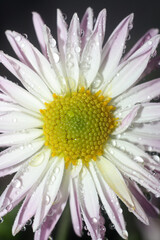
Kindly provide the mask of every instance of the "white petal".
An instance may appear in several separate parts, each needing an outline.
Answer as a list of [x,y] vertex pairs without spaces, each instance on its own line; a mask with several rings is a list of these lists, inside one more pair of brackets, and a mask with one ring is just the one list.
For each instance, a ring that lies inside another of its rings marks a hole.
[[84,77],[86,80],[86,87],[89,87],[91,83],[92,83],[98,72],[99,66],[100,66],[101,56],[102,45],[104,33],[105,26],[106,12],[105,10],[102,10],[99,15],[93,32],[84,49],[82,53],[81,59],[80,68]]
[[131,160],[130,156],[116,148],[111,146],[107,146],[107,151],[105,151],[105,155],[106,157],[111,159],[114,164],[123,172],[132,179],[149,190],[155,194],[156,194],[160,193],[159,181],[148,171],[144,169],[141,165],[132,160]]
[[94,163],[90,162],[89,167],[90,170],[96,186],[97,188],[98,193],[104,207],[110,219],[114,225],[119,234],[124,238],[123,233],[125,229],[125,224],[122,212],[122,209],[121,209],[117,198],[115,194],[109,187],[101,176],[100,173],[96,167]]
[[96,164],[98,168],[102,175],[102,176],[109,186],[117,195],[129,208],[134,208],[134,205],[131,198],[127,187],[123,178],[121,174],[114,164],[113,164],[105,158],[101,156],[100,159],[101,160],[96,161]]
[[29,143],[16,146],[12,147],[9,148],[5,150],[0,153],[0,169],[4,169],[5,168],[10,167],[19,163],[27,159],[37,152],[43,145],[45,143],[41,140],[35,140],[31,143]]
[[43,109],[44,107],[44,105],[34,96],[28,92],[24,89],[10,81],[7,80],[2,77],[0,77],[0,90],[2,91],[10,97],[19,104],[26,108],[27,108],[33,111],[39,112],[39,109]]
[[136,83],[138,79],[145,69],[151,56],[155,50],[158,44],[159,40],[159,35],[157,35],[147,42],[139,49],[128,59],[124,62],[119,65],[115,72],[115,75],[110,83],[103,91],[103,93],[105,96],[109,95],[113,98],[119,95]]
[[152,100],[154,98],[160,95],[160,80],[159,78],[151,81],[140,84],[132,88],[125,93],[114,99],[115,105],[122,108],[126,108],[130,106],[134,105],[138,103],[148,102]]
[[5,191],[5,196],[3,202],[2,200],[0,206],[2,210],[9,206],[7,205],[13,204],[18,201],[18,202],[22,200],[27,192],[36,182],[41,175],[47,165],[50,154],[50,150],[42,150],[42,151],[38,153],[27,162],[23,165],[19,172],[15,175],[12,181],[8,186],[6,193]]
[[37,37],[40,44],[41,49],[43,53],[46,57],[47,59],[47,52],[45,43],[44,39],[43,30],[44,23],[41,17],[38,13],[34,12],[32,12],[33,16],[33,22]]
[[137,115],[135,119],[135,122],[139,123],[143,123],[147,122],[156,121],[160,120],[160,104],[158,103],[148,103],[141,105],[142,106],[141,110]]
[[122,56],[123,50],[125,46],[125,42],[128,35],[130,25],[132,24],[133,18],[133,14],[132,14],[123,19],[122,21],[117,27],[114,31],[105,45],[103,49],[102,56],[102,61],[100,69],[105,80],[105,84],[110,81],[111,76],[112,76],[115,69],[117,67]]
[[79,177],[78,192],[80,203],[81,209],[83,216],[85,222],[88,230],[90,233],[93,240],[95,240],[99,238],[97,237],[101,237],[100,228],[100,213],[98,197],[94,183],[90,174],[88,170],[84,165]]
[[35,139],[39,137],[43,134],[43,131],[39,129],[27,129],[29,130],[25,130],[20,132],[8,133],[4,134],[0,134],[0,145],[1,147],[8,146],[12,145],[25,143],[30,142]]
[[22,130],[30,128],[35,128],[42,127],[43,125],[43,121],[28,114],[27,114],[20,112],[9,112],[11,113],[1,115],[0,118],[0,131],[13,131]]
[[63,175],[64,169],[64,159],[54,158],[49,170],[46,174],[47,178],[46,177],[45,185],[42,198],[40,201],[37,211],[35,215],[33,226],[33,231],[36,231],[39,226],[41,225],[49,210],[54,203],[56,197],[59,190]]
[[72,18],[68,32],[68,36],[66,46],[65,62],[66,70],[70,87],[72,91],[76,91],[78,86],[79,76],[79,58],[81,50],[80,45],[80,29],[79,20],[77,14],[75,13]]
[[0,59],[3,65],[13,74],[18,78],[27,89],[30,92],[37,96],[41,99],[41,98],[46,100],[49,101],[52,99],[52,95],[48,88],[40,77],[32,70],[28,67],[26,65],[2,52],[0,52]]
[[75,180],[73,179],[71,180],[70,191],[70,207],[72,222],[75,233],[80,237],[82,234],[82,219],[80,210],[80,206],[78,196],[76,186],[78,185],[75,185]]

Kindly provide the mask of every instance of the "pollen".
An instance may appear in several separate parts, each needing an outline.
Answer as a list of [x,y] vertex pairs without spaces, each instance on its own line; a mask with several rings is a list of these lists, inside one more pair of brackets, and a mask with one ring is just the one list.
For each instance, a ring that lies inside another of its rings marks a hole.
[[49,147],[52,152],[52,156],[59,156],[64,157],[65,162],[67,167],[70,164],[76,165],[79,161],[80,158],[87,167],[90,160],[92,159],[96,162],[97,156],[103,155],[103,150],[108,140],[110,135],[117,126],[118,124],[118,119],[114,117],[114,113],[115,107],[110,104],[111,98],[104,98],[100,91],[94,94],[82,87],[81,90],[77,92],[72,92],[71,94],[63,96],[59,96],[53,93],[53,101],[45,104],[46,109],[40,110],[44,122],[43,129],[45,140],[45,145]]

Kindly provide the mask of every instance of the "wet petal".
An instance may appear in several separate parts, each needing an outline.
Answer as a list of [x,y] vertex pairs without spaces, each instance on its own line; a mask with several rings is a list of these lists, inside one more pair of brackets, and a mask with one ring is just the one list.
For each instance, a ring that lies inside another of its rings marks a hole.
[[43,109],[44,108],[44,104],[41,102],[34,96],[27,91],[16,84],[15,84],[12,82],[7,80],[2,77],[0,77],[0,90],[2,91],[9,96],[15,101],[19,104],[33,111],[39,112],[39,109]]
[[103,49],[102,56],[102,61],[100,69],[104,78],[105,80],[106,78],[105,84],[110,81],[111,76],[112,76],[115,69],[118,65],[122,56],[123,50],[125,46],[125,42],[128,35],[130,25],[132,24],[133,18],[133,14],[132,14],[123,19],[122,21],[116,28],[105,45]]
[[0,131],[17,131],[30,128],[35,128],[42,127],[43,125],[43,121],[28,114],[20,112],[11,112],[9,113],[7,115],[7,113],[0,116]]
[[2,52],[0,52],[0,60],[5,67],[13,74],[18,78],[27,89],[27,90],[40,98],[45,99],[48,101],[53,100],[52,95],[48,88],[45,84],[43,80],[32,70],[27,66],[26,65]]
[[109,94],[113,98],[119,95],[132,86],[136,83],[138,79],[145,69],[151,56],[154,52],[159,42],[159,35],[157,35],[147,42],[130,57],[125,62],[121,63],[115,73],[115,75],[112,80],[110,84],[108,84],[107,89],[106,87],[103,91],[104,96]]
[[37,37],[41,48],[42,52],[47,59],[47,52],[46,48],[47,49],[45,44],[43,32],[44,23],[40,15],[36,12],[32,12],[33,16],[33,22]]
[[80,67],[83,75],[86,80],[86,87],[89,87],[92,82],[96,76],[100,65],[101,57],[102,46],[105,28],[106,11],[105,9],[101,11],[99,15],[93,32],[91,36],[83,50],[81,60]]
[[73,227],[76,234],[80,237],[81,237],[82,233],[82,219],[80,209],[79,201],[77,191],[77,184],[76,184],[74,179],[71,180],[70,191],[70,208],[72,220]]
[[52,205],[53,205],[59,190],[63,175],[64,169],[64,160],[62,159],[54,159],[52,164],[51,164],[50,168],[46,174],[47,176],[45,183],[45,186],[43,192],[42,199],[41,199],[37,210],[35,216],[33,226],[33,231],[36,231],[38,228],[42,223]]
[[106,211],[106,212],[108,215],[113,224],[114,224],[115,228],[118,232],[123,238],[125,238],[127,237],[123,235],[126,230],[125,224],[123,216],[121,207],[120,206],[117,198],[115,194],[106,183],[102,177],[101,178],[101,174],[96,167],[94,163],[91,162],[89,166],[90,170],[96,186],[99,196]]
[[87,43],[87,42],[89,39],[92,33],[93,29],[93,11],[90,7],[88,8],[87,9],[82,19],[80,27],[81,27],[81,48],[83,49]]
[[121,174],[114,164],[105,158],[101,156],[100,159],[101,160],[96,161],[97,166],[104,179],[109,186],[117,195],[129,208],[134,208],[134,205],[128,191],[127,187],[123,178]]

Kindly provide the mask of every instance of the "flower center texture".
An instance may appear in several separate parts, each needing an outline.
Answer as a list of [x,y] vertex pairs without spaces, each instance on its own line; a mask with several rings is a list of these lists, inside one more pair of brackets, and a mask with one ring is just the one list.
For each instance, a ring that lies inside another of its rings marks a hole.
[[43,116],[44,125],[43,126],[43,130],[45,137],[45,144],[50,148],[52,152],[52,156],[60,156],[64,157],[66,165],[71,164],[76,165],[79,159],[82,159],[83,164],[88,165],[88,163],[91,159],[96,160],[96,157],[103,154],[103,149],[112,131],[114,130],[118,123],[117,119],[114,117],[113,112],[116,108],[113,106],[108,104],[111,99],[109,98],[105,100],[103,96],[100,96],[101,91],[93,94],[89,91],[82,87],[80,91],[71,93],[64,96],[58,96],[55,94],[53,94],[53,101],[49,103],[45,103],[47,109],[39,110]]

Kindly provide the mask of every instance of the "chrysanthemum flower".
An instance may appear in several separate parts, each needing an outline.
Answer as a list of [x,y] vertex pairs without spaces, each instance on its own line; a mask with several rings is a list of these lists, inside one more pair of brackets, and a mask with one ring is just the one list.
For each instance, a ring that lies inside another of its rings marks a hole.
[[160,104],[152,100],[160,94],[160,78],[136,85],[141,79],[158,65],[159,57],[152,58],[159,42],[160,37],[157,29],[151,29],[140,39],[126,55],[122,57],[129,31],[132,27],[133,14],[126,17],[117,27],[103,46],[105,32],[106,10],[101,10],[93,27],[93,11],[88,8],[80,24],[77,14],[75,13],[68,28],[59,9],[57,13],[58,47],[49,30],[43,22],[39,14],[33,12],[33,22],[42,52],[38,50],[22,35],[13,31],[6,31],[6,35],[12,47],[20,60],[15,59],[0,51],[0,62],[20,81],[24,88],[0,76],[0,132],[0,147],[9,147],[0,153],[0,176],[16,173],[11,182],[2,194],[0,200],[0,216],[2,217],[10,211],[20,202],[24,200],[15,220],[12,231],[14,235],[19,232],[26,222],[34,216],[33,227],[35,234],[35,240],[47,240],[60,217],[69,198],[71,215],[74,229],[77,236],[81,235],[84,223],[93,240],[103,239],[105,234],[104,220],[100,205],[104,208],[115,228],[122,238],[126,239],[128,236],[119,199],[144,223],[148,224],[148,214],[155,216],[159,210],[147,200],[144,194],[146,190],[160,197],[160,183],[158,177],[160,170],[158,153],[160,152]]

